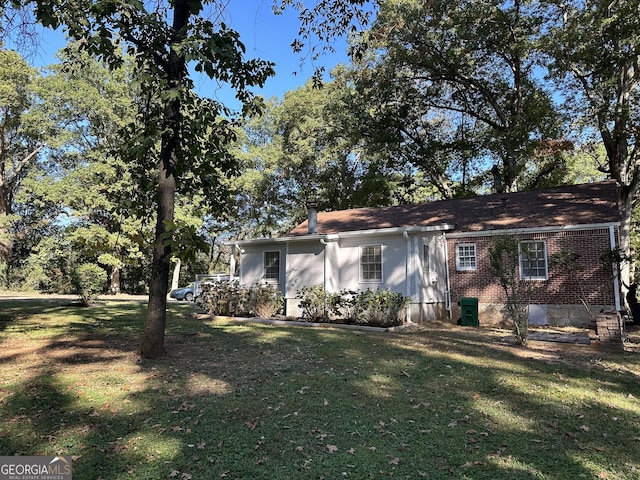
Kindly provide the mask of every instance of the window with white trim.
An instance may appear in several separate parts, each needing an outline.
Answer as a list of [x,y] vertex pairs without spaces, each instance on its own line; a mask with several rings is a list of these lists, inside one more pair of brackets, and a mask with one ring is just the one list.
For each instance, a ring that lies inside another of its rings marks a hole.
[[382,282],[382,245],[369,245],[360,247],[360,278],[362,282]]
[[548,276],[546,254],[546,246],[544,241],[524,241],[519,243],[520,273],[522,279],[542,280],[546,280]]
[[264,279],[268,281],[272,281],[278,282],[280,278],[280,251],[265,251],[264,254]]
[[456,269],[459,271],[475,271],[477,268],[477,262],[476,243],[465,243],[461,244],[456,244]]

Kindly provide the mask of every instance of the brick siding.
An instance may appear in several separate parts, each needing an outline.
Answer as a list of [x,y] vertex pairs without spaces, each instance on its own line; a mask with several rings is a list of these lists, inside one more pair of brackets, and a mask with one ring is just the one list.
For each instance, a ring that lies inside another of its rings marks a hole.
[[[518,238],[522,241],[531,240],[546,242],[547,268],[552,254],[571,248],[580,255],[578,262],[584,267],[579,273],[581,283],[587,295],[588,303],[592,305],[614,305],[614,297],[612,269],[601,261],[601,255],[610,250],[610,241],[609,230],[605,228],[594,229],[574,230],[528,234],[519,234]],[[471,236],[463,237],[447,238],[450,274],[451,302],[456,303],[463,297],[478,297],[481,303],[505,303],[504,292],[498,281],[490,272],[489,248],[492,243],[492,237],[480,237]],[[549,268],[549,280],[531,280],[535,287],[535,291],[531,299],[531,304],[562,305],[572,305],[579,304],[579,289],[566,272]],[[477,266],[476,271],[456,271],[456,244],[471,243],[476,244]]]

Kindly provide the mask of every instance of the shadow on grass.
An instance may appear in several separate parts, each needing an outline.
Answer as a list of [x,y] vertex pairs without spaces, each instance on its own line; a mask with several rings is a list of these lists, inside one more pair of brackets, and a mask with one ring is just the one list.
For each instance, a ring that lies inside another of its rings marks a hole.
[[[599,474],[623,480],[637,475],[638,401],[640,394],[637,377],[611,367],[626,361],[622,354],[605,358],[588,356],[567,364],[557,352],[530,358],[519,348],[502,345],[484,332],[442,328],[395,334],[194,321],[188,305],[170,305],[166,343],[170,356],[156,361],[140,361],[134,353],[144,317],[144,306],[107,303],[64,321],[58,317],[78,314],[48,304],[12,320],[12,328],[2,333],[2,370],[5,380],[0,401],[0,455],[74,454],[74,479],[174,478],[374,478],[390,476],[409,478],[593,478]],[[46,335],[28,336],[30,324],[49,321],[54,326]]]

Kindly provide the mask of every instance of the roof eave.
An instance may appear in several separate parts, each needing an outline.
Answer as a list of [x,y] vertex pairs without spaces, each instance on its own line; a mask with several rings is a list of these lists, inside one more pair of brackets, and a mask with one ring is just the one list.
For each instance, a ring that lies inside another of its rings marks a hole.
[[588,230],[600,228],[619,227],[621,222],[618,221],[614,222],[609,222],[582,224],[559,226],[529,227],[520,227],[496,229],[489,229],[473,231],[466,230],[462,230],[446,235],[450,238],[492,236],[505,234],[512,235],[535,233],[553,232],[579,230]]
[[358,236],[364,236],[404,234],[437,232],[440,231],[449,231],[455,229],[454,225],[448,224],[441,224],[439,225],[400,227],[347,231],[334,234],[313,234],[267,238],[261,238],[246,240],[233,240],[225,243],[228,245],[247,246],[254,245],[292,242],[315,241],[327,241]]

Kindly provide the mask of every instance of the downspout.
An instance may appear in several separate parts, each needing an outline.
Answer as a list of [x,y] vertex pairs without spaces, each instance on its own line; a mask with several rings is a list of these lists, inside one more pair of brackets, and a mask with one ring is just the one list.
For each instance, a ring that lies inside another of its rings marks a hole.
[[289,315],[288,306],[288,298],[289,290],[288,280],[290,277],[288,270],[289,268],[289,251],[290,243],[288,240],[285,244],[284,267],[284,279],[282,279],[282,270],[280,273],[280,277],[278,281],[282,292],[285,299],[285,315]]
[[443,231],[442,237],[444,244],[444,248],[446,284],[445,300],[446,304],[445,307],[448,313],[448,317],[451,322],[452,317],[451,306],[451,296],[450,277],[448,257],[448,244],[446,235]]
[[325,292],[327,292],[328,284],[327,286],[328,278],[328,274],[330,267],[328,255],[328,250],[327,246],[329,242],[327,242],[324,238],[320,238],[320,242],[324,247],[324,259],[323,282],[323,287]]
[[230,276],[230,280],[233,281],[236,267],[236,263],[235,256],[236,252],[237,244],[233,243],[235,244],[231,244],[231,253],[229,271]]
[[[615,304],[615,309],[618,311],[622,311],[620,295],[619,274],[618,269],[619,265],[612,261],[613,281]],[[609,226],[610,243],[610,247],[612,251],[616,249],[615,236],[615,230],[613,225]]]
[[405,295],[411,299],[407,313],[407,322],[412,323],[411,319],[412,285],[412,278],[411,263],[412,261],[410,239],[407,229],[402,232],[403,237],[406,241],[406,251],[405,274],[405,281],[406,287]]
[[[232,248],[237,249],[239,258],[238,279],[239,283],[242,280],[243,276],[243,267],[242,256],[245,252],[245,251],[242,247],[237,244],[232,244]],[[235,265],[233,270],[230,273],[230,280],[232,280],[236,277],[234,275],[235,269]],[[234,263],[235,261],[235,256],[231,257],[234,258]]]

